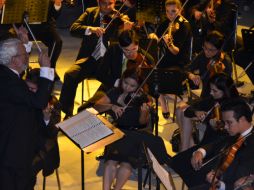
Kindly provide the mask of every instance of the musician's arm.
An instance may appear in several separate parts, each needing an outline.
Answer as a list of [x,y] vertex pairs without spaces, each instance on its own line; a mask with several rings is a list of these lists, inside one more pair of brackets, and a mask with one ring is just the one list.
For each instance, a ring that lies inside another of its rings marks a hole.
[[88,14],[89,14],[86,10],[78,19],[74,21],[75,22],[71,25],[70,29],[70,33],[74,36],[83,37],[83,36],[89,27],[88,20]]

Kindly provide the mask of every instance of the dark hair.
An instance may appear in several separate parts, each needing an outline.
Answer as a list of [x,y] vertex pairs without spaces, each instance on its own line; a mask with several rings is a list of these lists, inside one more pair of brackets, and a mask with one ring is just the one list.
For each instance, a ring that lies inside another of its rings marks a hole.
[[223,34],[222,34],[218,31],[214,30],[210,32],[209,32],[205,38],[205,42],[211,43],[214,46],[218,49],[221,49],[224,43],[224,38]]
[[243,99],[239,97],[240,98],[231,98],[224,101],[221,106],[221,110],[222,112],[229,111],[233,111],[234,115],[234,118],[238,121],[243,115],[249,123],[250,122],[252,121],[252,115],[251,110],[249,106]]
[[138,44],[139,40],[137,35],[135,31],[133,30],[125,30],[121,32],[118,38],[119,43],[121,47],[126,47],[133,43]]
[[179,9],[182,5],[180,0],[166,0],[165,2],[165,6],[172,5],[177,5],[177,6]]
[[[216,73],[216,74],[212,76],[209,80],[209,84],[213,84],[220,90],[223,91],[223,98],[230,98],[239,97],[239,94],[237,90],[233,80],[230,76],[225,73]],[[210,88],[210,85],[209,86],[208,88]]]
[[29,70],[26,75],[26,80],[28,80],[36,84],[38,84],[38,83],[40,76],[40,69],[39,68],[35,68],[30,70]]

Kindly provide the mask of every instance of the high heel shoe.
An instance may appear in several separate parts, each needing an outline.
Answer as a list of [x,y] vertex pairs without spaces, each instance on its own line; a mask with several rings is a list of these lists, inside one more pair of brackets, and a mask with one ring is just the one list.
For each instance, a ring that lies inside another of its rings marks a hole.
[[164,118],[164,119],[168,119],[170,116],[170,112],[165,112],[163,113],[162,111],[162,114]]

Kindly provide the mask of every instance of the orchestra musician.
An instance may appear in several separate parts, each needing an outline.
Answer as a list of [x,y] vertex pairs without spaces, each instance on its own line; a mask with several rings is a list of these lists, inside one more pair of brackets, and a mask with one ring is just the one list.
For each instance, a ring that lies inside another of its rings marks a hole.
[[151,55],[147,53],[141,48],[139,46],[139,39],[136,32],[133,30],[125,30],[120,33],[118,40],[119,43],[111,45],[106,52],[96,73],[96,79],[100,81],[102,84],[99,89],[92,98],[85,103],[77,109],[80,111],[88,107],[92,104],[106,92],[114,86],[116,82],[120,79],[122,74],[126,69],[142,67],[152,67],[154,61]]
[[225,45],[224,50],[228,51],[232,50],[232,40],[234,36],[235,32],[234,27],[234,19],[235,17],[234,12],[237,8],[237,7],[232,0],[204,0],[197,3],[187,11],[191,14],[191,21],[193,37],[193,52],[196,53],[202,50],[202,45],[205,37],[211,30],[216,30],[220,32],[227,37],[227,42]]
[[201,96],[204,97],[208,95],[209,91],[206,90],[207,82],[212,75],[216,72],[224,72],[230,76],[231,76],[232,72],[232,64],[230,56],[226,53],[222,51],[222,47],[224,43],[224,37],[220,32],[216,31],[211,31],[206,37],[203,44],[203,51],[200,52],[197,56],[187,68],[187,78],[191,80],[196,86],[200,86],[202,82],[202,91]]
[[[104,15],[113,15],[111,14],[117,11],[114,9],[116,0],[98,0],[98,6],[96,7],[87,8],[85,12],[73,23],[70,30],[71,34],[79,36],[83,38],[81,45],[75,64],[65,73],[64,78],[64,82],[62,88],[60,99],[62,106],[62,110],[66,115],[66,119],[73,114],[74,101],[78,84],[78,83],[88,77],[94,77],[96,73],[97,68],[108,47],[109,42],[110,38],[116,38],[118,31],[118,25],[107,25],[106,27],[109,28],[105,31],[103,20],[104,20]],[[127,25],[130,27],[131,23],[126,21],[123,27],[125,29]]]
[[[212,182],[216,183],[215,189],[220,190],[222,189],[229,190],[233,189],[235,181],[240,178],[252,174],[254,167],[254,159],[252,158],[254,153],[253,147],[254,143],[253,133],[252,116],[250,108],[246,102],[240,98],[233,99],[229,97],[221,106],[222,118],[225,125],[225,128],[228,133],[228,136],[203,146],[197,150],[179,158],[173,158],[170,165],[182,178],[186,184],[191,190],[205,189],[209,190]],[[215,172],[216,176],[214,177]]]
[[239,97],[237,90],[231,77],[223,73],[217,73],[213,77],[209,79],[209,86],[208,88],[210,92],[210,96],[203,97],[191,104],[185,107],[184,111],[179,113],[179,109],[177,112],[177,122],[180,128],[181,140],[181,145],[180,150],[182,151],[186,150],[194,145],[192,134],[193,128],[193,121],[198,121],[206,125],[202,128],[206,127],[203,137],[199,145],[203,145],[211,142],[220,137],[225,135],[224,131],[220,130],[217,125],[220,119],[216,114],[216,104],[220,105],[225,99]]
[[[150,116],[149,112],[150,108],[149,103],[147,99],[137,100],[141,95],[145,95],[145,89],[143,88],[138,92],[134,98],[133,95],[144,80],[141,75],[139,69],[132,68],[130,69],[126,69],[122,76],[118,86],[113,88],[95,103],[94,108],[100,112],[108,112],[114,119],[114,124],[125,133],[125,136],[121,139],[105,147],[104,156],[105,160],[105,165],[103,177],[103,190],[110,190],[114,179],[117,179],[113,189],[116,190],[120,190],[126,182],[131,174],[133,168],[137,168],[139,163],[137,162],[140,155],[140,150],[142,149],[143,143],[150,148],[153,153],[160,157],[159,162],[164,164],[168,158],[164,144],[162,139],[148,132],[142,131],[148,124]],[[134,100],[128,104],[131,97]]]
[[[189,63],[190,51],[191,35],[191,31],[189,22],[180,14],[181,8],[181,2],[178,0],[167,0],[165,3],[166,17],[168,18],[160,24],[156,33],[149,34],[149,38],[155,39],[159,42],[159,39],[163,38],[159,43],[159,47],[164,40],[167,46],[161,48],[164,56],[158,66],[158,68],[174,68],[183,69],[184,66]],[[165,98],[162,94],[159,99],[162,106],[162,111],[164,118],[168,118],[169,116],[168,106],[166,105]]]

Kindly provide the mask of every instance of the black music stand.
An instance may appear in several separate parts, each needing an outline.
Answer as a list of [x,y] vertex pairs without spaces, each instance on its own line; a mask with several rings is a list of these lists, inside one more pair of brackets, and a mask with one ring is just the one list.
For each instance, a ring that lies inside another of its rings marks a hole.
[[5,4],[3,11],[3,13],[1,23],[4,24],[23,23],[24,16],[24,12],[29,14],[29,22],[45,22],[47,21],[48,11],[49,1],[51,0],[35,0],[37,1],[31,0],[7,0]]
[[[154,69],[152,73],[148,79],[147,78],[147,82],[149,89],[149,94],[153,96],[155,98],[156,102],[155,131],[155,135],[158,135],[158,99],[160,94],[174,94],[178,96],[182,95],[183,93],[182,83],[183,81],[183,74],[180,70],[180,69],[175,68],[171,68],[167,69],[157,68],[158,69]],[[146,76],[151,72],[152,68],[142,68],[142,72],[144,73],[144,76]],[[175,107],[176,105],[176,101],[174,106]]]

